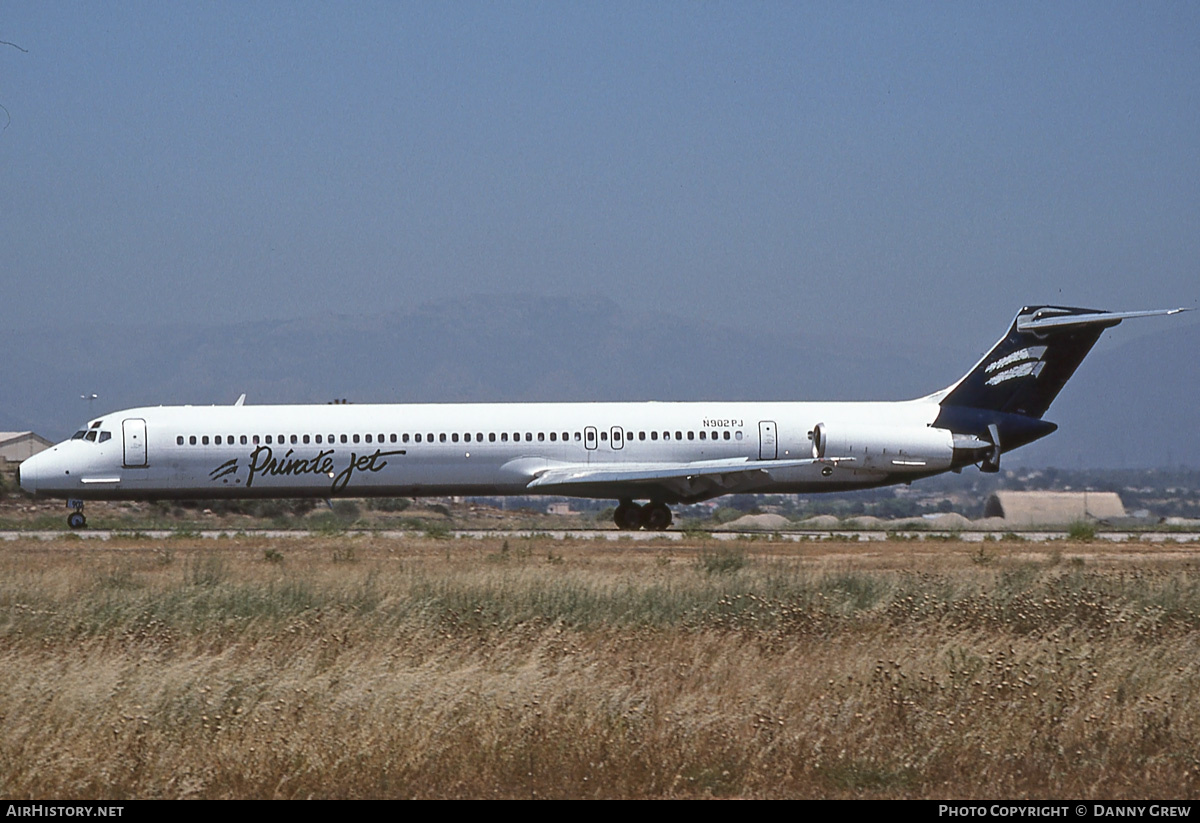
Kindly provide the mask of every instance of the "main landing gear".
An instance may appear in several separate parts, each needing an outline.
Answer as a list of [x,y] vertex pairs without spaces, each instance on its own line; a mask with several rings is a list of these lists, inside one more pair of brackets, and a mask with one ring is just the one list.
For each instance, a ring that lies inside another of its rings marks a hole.
[[72,529],[80,529],[86,527],[86,518],[83,512],[84,501],[73,499],[68,501],[68,505],[74,510],[67,518],[68,526]]
[[644,505],[637,504],[630,500],[621,500],[614,512],[614,520],[618,528],[622,530],[635,530],[642,529],[660,531],[667,529],[672,523],[672,514],[670,509],[666,504],[659,502],[651,502]]

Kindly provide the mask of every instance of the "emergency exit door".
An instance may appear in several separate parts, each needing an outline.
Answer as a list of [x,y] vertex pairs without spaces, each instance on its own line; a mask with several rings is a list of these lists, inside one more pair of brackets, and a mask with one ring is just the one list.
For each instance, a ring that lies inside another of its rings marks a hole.
[[778,455],[777,430],[775,422],[771,421],[760,421],[759,425],[760,437],[760,450],[759,459],[776,459]]

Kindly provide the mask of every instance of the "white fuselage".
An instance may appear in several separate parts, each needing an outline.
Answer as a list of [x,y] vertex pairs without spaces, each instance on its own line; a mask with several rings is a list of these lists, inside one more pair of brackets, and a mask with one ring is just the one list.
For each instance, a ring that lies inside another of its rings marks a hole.
[[[82,432],[21,464],[21,486],[39,495],[83,499],[109,499],[557,494],[614,499],[657,496],[669,502],[704,499],[731,492],[809,492],[872,487],[949,469],[950,459],[892,465],[862,456],[844,463],[813,461],[812,431],[819,423],[865,430],[923,430],[935,420],[939,406],[929,400],[872,403],[698,402],[223,406],[146,407],[115,412],[93,421]],[[622,478],[639,467],[724,466],[740,461],[765,469],[737,475],[727,488],[655,494]],[[529,485],[548,470],[586,469],[596,479],[570,487]]]

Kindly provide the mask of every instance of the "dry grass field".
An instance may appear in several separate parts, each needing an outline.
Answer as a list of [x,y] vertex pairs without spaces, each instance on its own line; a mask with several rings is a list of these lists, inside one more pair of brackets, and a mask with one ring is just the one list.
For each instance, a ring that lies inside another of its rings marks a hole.
[[1200,566],[1186,549],[1148,545],[921,542],[710,543],[701,536],[672,544],[557,542],[547,538],[492,540],[386,539],[332,535],[308,540],[200,539],[14,542],[0,546],[0,795],[11,798],[674,797],[1196,798],[1200,788]]

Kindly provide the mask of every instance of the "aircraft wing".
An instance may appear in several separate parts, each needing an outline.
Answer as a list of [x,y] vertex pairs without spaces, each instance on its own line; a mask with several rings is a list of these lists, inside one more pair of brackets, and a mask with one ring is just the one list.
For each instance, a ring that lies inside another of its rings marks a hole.
[[683,463],[642,463],[557,466],[542,470],[527,484],[527,488],[543,493],[569,495],[609,489],[613,498],[657,496],[673,501],[699,501],[719,495],[752,489],[771,481],[771,471],[822,464],[835,465],[836,459],[807,459],[755,460],[737,458],[732,459]]

